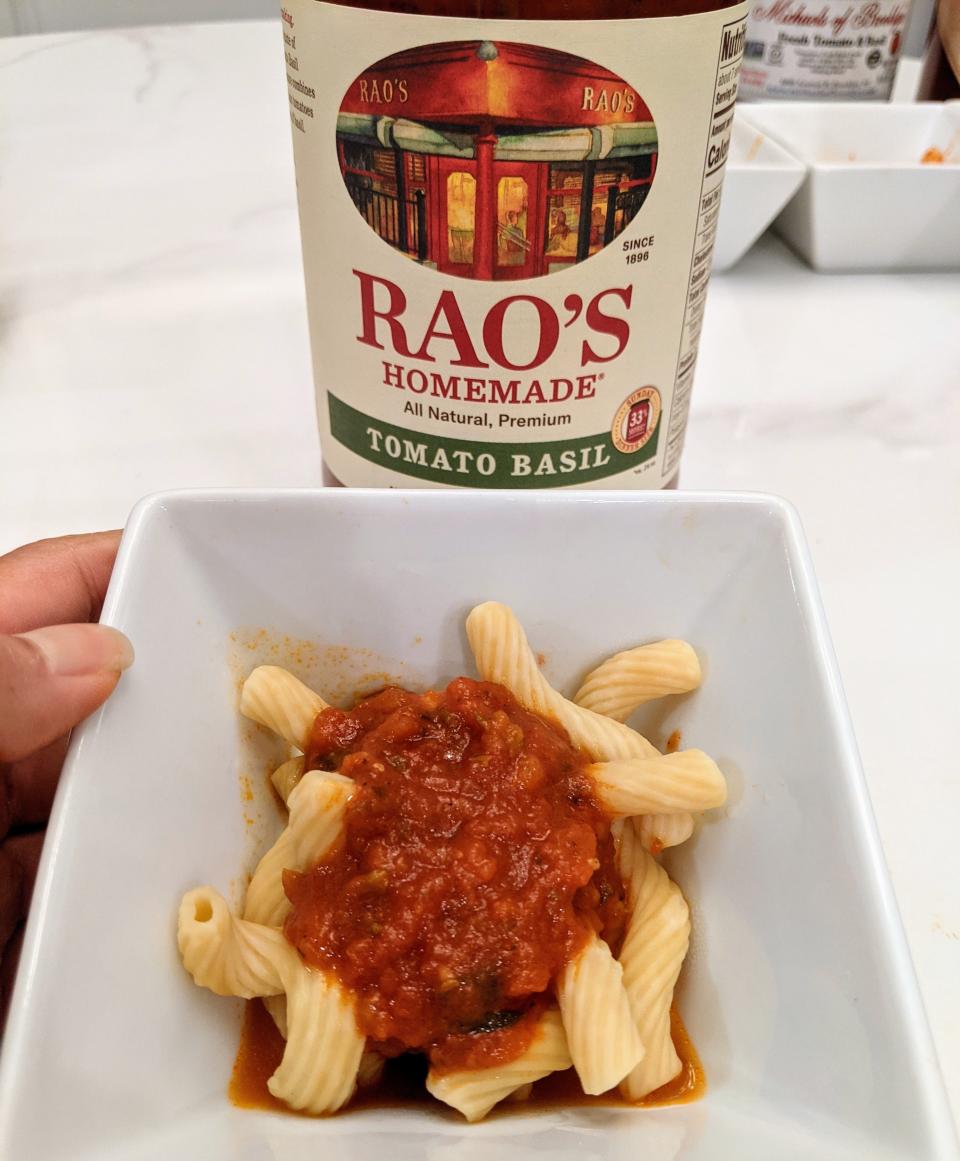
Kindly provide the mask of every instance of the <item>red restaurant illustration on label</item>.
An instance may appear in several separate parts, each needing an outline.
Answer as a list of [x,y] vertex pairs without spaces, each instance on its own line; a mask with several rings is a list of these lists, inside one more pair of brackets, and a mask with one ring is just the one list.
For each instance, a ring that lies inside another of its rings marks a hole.
[[562,270],[596,253],[622,232],[642,206],[656,174],[658,139],[651,113],[637,91],[613,73],[578,57],[538,47],[507,42],[473,41],[432,44],[386,57],[353,81],[342,103],[337,124],[337,145],[342,178],[359,213],[384,241],[419,263],[449,274],[484,280],[529,278]]

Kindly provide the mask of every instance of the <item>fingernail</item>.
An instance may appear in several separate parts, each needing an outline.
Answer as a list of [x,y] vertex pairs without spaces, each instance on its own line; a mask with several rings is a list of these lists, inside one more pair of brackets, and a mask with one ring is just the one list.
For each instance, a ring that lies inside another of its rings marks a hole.
[[132,664],[134,657],[132,645],[125,635],[110,627],[97,624],[71,624],[40,628],[20,635],[38,647],[45,656],[51,673],[61,676],[84,676],[105,672],[120,672]]

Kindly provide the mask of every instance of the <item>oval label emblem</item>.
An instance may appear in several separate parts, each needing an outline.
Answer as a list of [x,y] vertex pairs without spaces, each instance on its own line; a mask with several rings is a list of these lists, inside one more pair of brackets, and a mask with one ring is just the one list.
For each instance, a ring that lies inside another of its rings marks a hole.
[[384,243],[423,266],[456,276],[481,280],[514,280],[557,273],[598,253],[626,229],[646,201],[656,174],[659,141],[651,112],[637,91],[610,71],[579,57],[536,46],[500,41],[434,43],[388,56],[367,69],[349,87],[338,114],[336,141],[341,177],[358,212]]

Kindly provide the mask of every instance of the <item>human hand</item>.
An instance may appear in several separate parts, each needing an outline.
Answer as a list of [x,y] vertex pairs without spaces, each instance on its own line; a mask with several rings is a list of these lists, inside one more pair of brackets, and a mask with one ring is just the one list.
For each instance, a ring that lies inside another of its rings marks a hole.
[[47,820],[72,727],[96,709],[113,692],[122,671],[134,660],[129,640],[116,630],[96,624],[119,544],[118,531],[45,540],[0,556],[0,1029],[5,1016]]

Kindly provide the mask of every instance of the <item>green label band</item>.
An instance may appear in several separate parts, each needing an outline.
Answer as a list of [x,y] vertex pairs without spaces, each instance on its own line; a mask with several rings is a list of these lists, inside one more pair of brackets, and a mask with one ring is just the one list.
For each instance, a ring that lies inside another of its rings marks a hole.
[[609,433],[549,442],[494,443],[430,435],[397,426],[369,417],[328,393],[331,433],[341,444],[365,460],[411,477],[434,482],[482,488],[547,488],[586,483],[633,469],[656,456],[660,430],[660,422],[649,441],[634,453],[622,453],[614,447]]

